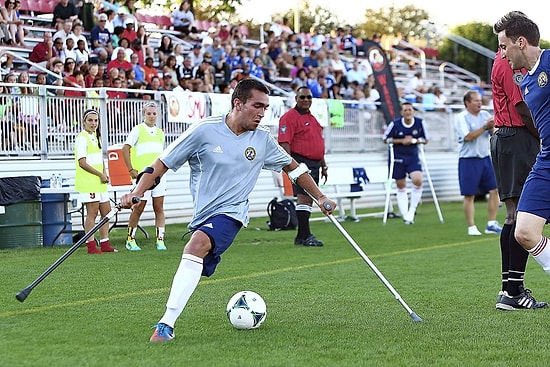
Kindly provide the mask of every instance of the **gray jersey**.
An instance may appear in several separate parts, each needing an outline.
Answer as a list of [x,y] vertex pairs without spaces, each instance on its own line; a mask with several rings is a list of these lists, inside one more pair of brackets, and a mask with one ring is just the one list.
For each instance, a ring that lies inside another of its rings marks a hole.
[[466,142],[463,138],[471,131],[478,129],[484,125],[491,116],[490,113],[485,110],[481,110],[477,116],[472,115],[467,111],[463,111],[456,116],[455,123],[455,127],[458,138],[459,146],[459,158],[484,158],[490,155],[490,150],[489,141],[490,135],[488,131],[487,131],[472,141]]
[[189,186],[193,198],[194,208],[193,218],[189,226],[191,230],[214,215],[223,214],[235,219],[247,226],[249,221],[248,213],[249,209],[248,198],[258,179],[261,169],[267,169],[280,172],[283,167],[291,164],[291,158],[280,146],[267,128],[260,126],[254,131],[248,131],[237,136],[227,127],[224,115],[210,117],[189,127],[178,139],[168,146],[159,158],[168,168],[177,171],[185,162],[189,162],[191,172]]

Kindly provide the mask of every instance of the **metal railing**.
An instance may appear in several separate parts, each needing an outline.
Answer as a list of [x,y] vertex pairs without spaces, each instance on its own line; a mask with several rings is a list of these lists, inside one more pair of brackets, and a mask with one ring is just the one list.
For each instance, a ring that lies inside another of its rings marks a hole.
[[[100,113],[100,127],[102,146],[105,152],[109,146],[123,143],[133,126],[141,122],[141,108],[146,100],[154,99],[159,102],[160,111],[158,124],[164,130],[167,143],[172,142],[186,130],[196,119],[186,118],[179,120],[168,117],[173,111],[167,105],[167,100],[174,101],[174,95],[157,92],[133,90],[139,98],[113,99],[107,97],[109,89],[101,88],[96,98],[59,96],[54,92],[61,87],[44,86],[36,86],[35,94],[0,94],[0,159],[15,156],[32,159],[44,159],[73,157],[74,140],[82,129],[81,120],[83,111],[88,108],[96,108]],[[382,135],[387,122],[380,110],[369,110],[364,108],[356,101],[342,101],[344,109],[344,124],[331,126],[330,115],[320,117],[321,123],[325,125],[326,148],[328,153],[362,152],[383,151]],[[424,118],[431,138],[430,149],[448,151],[457,148],[454,130],[454,111],[464,106],[448,106],[447,111],[417,111],[416,115]],[[221,95],[217,94],[216,99],[212,97],[204,98],[204,109],[206,116],[211,115]],[[273,134],[277,134],[277,115],[268,123]],[[286,112],[292,104],[285,103],[278,115]],[[182,104],[186,97],[181,93],[180,108],[187,108]],[[8,85],[0,83],[1,86],[22,87],[20,84]],[[284,97],[273,96],[269,98],[281,99],[286,102]],[[189,114],[184,112],[183,116],[191,116],[191,109]],[[196,109],[195,105],[188,107]]]

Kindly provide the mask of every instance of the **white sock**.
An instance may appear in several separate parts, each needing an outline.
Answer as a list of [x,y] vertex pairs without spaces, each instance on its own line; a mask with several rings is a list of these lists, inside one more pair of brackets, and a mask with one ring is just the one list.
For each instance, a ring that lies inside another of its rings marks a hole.
[[408,212],[408,195],[406,189],[398,189],[397,192],[397,202],[400,213],[403,216],[407,214]]
[[411,201],[409,211],[415,211],[421,199],[423,189],[422,186],[415,186],[413,185],[411,192]]
[[174,277],[169,297],[165,307],[167,307],[165,313],[159,322],[173,327],[177,319],[180,315],[199,282],[203,268],[203,259],[190,254],[183,254],[182,259]]
[[528,251],[534,258],[542,267],[544,271],[548,274],[550,274],[550,246],[548,246],[548,238],[541,235],[541,239],[534,248]]

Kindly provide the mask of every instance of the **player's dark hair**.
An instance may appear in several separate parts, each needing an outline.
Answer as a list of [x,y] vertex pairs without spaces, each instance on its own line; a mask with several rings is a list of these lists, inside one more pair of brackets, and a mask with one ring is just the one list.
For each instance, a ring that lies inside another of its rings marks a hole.
[[[92,114],[96,114],[98,117],[98,122],[99,120],[99,111],[95,110],[97,109],[89,108],[91,109],[86,109],[83,113],[82,121],[84,122],[88,116]],[[96,136],[97,138],[99,148],[101,148],[101,130],[99,126],[98,127],[95,132],[96,132]]]
[[252,79],[242,79],[236,86],[231,98],[231,103],[232,109],[234,106],[234,102],[236,99],[240,100],[242,104],[245,104],[248,99],[252,96],[252,90],[256,90],[260,92],[264,93],[268,95],[271,94],[269,88],[259,81]]
[[533,46],[538,46],[540,41],[540,32],[538,26],[521,11],[511,11],[500,18],[493,26],[493,32],[497,34],[505,30],[505,35],[513,41],[511,42],[516,42],[519,37],[522,36]]

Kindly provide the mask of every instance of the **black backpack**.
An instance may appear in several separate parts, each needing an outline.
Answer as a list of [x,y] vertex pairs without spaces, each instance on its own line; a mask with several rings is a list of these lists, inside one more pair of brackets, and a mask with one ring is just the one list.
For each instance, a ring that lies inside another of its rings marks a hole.
[[297,228],[298,222],[296,212],[295,205],[293,201],[289,199],[284,199],[280,201],[276,197],[268,203],[267,209],[267,213],[269,217],[267,224],[270,230],[293,230]]

